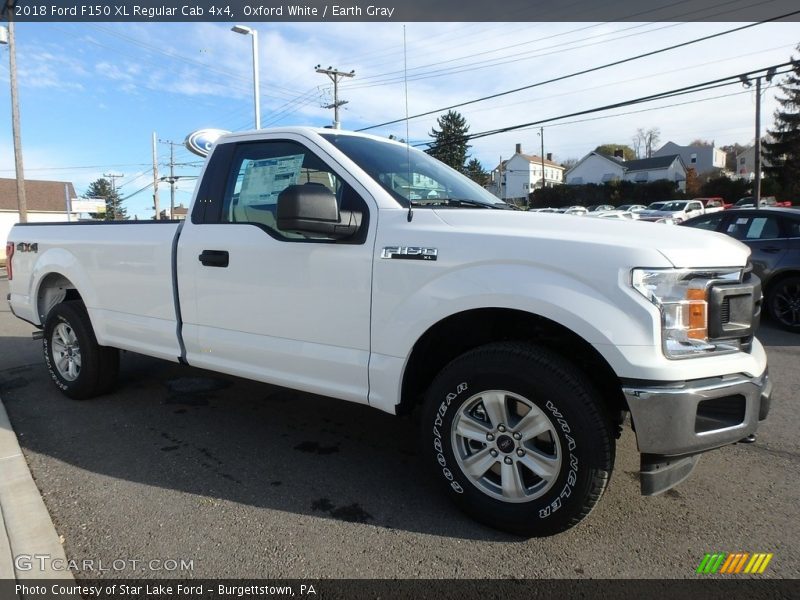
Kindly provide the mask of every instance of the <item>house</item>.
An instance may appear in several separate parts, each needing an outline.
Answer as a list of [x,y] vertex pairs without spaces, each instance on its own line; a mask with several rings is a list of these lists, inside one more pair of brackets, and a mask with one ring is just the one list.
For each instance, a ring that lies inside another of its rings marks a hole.
[[[175,206],[174,209],[172,219],[177,220],[185,220],[188,213],[188,208],[181,203]],[[160,211],[159,216],[160,220],[165,220],[169,219],[169,208]]]
[[565,173],[565,181],[567,185],[578,185],[591,183],[598,184],[615,181],[621,181],[624,177],[625,171],[624,162],[620,156],[613,157],[594,151],[592,151],[581,159],[577,164]]
[[516,144],[515,154],[507,160],[503,161],[492,171],[490,183],[486,185],[486,189],[501,199],[526,199],[534,189],[541,188],[543,179],[545,186],[552,187],[563,183],[564,167],[552,161],[552,155],[548,153],[544,161],[541,156],[523,154],[521,144]]
[[676,182],[681,190],[685,189],[687,168],[679,154],[628,161],[623,161],[621,156],[612,157],[593,151],[586,155],[572,168],[565,173],[566,185],[595,184],[600,184],[623,180],[638,183],[645,183],[660,180],[667,180]]
[[[743,179],[752,180],[755,176],[755,145],[749,147],[736,156],[736,170],[735,177],[738,179]],[[765,158],[763,154],[763,144],[761,160],[762,176],[763,178],[763,168],[771,165]]]
[[663,146],[653,154],[653,157],[661,157],[675,155],[680,155],[687,169],[692,167],[698,175],[704,174],[717,169],[724,170],[726,166],[726,155],[725,151],[715,147],[713,143],[709,146],[681,146],[670,141]]
[[[77,221],[80,214],[74,210],[68,215],[66,205],[68,195],[71,202],[77,198],[72,182],[37,180],[26,180],[25,185],[28,222],[58,222]],[[5,241],[13,225],[19,222],[17,191],[17,181],[13,178],[0,178],[0,237]]]

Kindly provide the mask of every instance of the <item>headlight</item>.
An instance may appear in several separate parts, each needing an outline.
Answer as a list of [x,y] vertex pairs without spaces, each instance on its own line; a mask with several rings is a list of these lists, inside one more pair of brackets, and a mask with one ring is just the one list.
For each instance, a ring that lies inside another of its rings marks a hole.
[[[741,276],[741,268],[713,270],[655,269],[633,269],[631,286],[660,309],[663,346],[663,351],[668,358],[683,358],[713,352],[719,347],[715,344],[708,341],[708,291],[711,284],[716,281],[739,281]],[[730,350],[730,345],[726,344],[718,349]]]

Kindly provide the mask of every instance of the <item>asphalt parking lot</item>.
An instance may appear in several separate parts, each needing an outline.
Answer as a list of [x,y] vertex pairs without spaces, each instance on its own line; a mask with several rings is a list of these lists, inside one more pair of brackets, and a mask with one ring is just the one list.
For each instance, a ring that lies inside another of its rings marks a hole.
[[[616,466],[609,488],[597,509],[579,526],[554,538],[523,540],[487,529],[458,513],[429,479],[417,451],[415,421],[389,416],[368,408],[124,353],[121,378],[116,393],[83,403],[63,397],[50,382],[41,358],[41,343],[30,340],[31,326],[14,318],[4,301],[0,307],[0,393],[32,472],[70,559],[86,562],[191,560],[192,569],[182,574],[132,565],[116,572],[77,571],[78,579],[107,577],[423,578],[692,577],[705,552],[774,552],[774,557],[763,577],[800,578],[800,418],[796,400],[800,392],[800,338],[764,324],[759,336],[767,347],[775,389],[772,411],[755,444],[735,445],[705,455],[689,481],[657,498],[639,496],[635,439],[628,428],[618,443]],[[8,283],[2,278],[0,292],[5,300]]]

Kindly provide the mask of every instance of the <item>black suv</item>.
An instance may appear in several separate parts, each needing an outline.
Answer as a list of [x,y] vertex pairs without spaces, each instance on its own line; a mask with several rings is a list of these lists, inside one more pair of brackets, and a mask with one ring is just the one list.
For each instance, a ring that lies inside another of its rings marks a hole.
[[757,210],[751,209],[731,209],[688,219],[680,225],[724,233],[731,236],[749,246],[752,251],[751,259],[755,274],[761,279],[765,297],[765,304],[769,313],[781,327],[800,334],[800,210],[792,208],[761,208]]

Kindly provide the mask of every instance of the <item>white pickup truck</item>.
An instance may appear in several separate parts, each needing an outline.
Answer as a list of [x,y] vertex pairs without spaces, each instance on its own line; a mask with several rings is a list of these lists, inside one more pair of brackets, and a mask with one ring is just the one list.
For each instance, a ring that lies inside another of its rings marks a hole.
[[421,407],[423,449],[438,479],[457,504],[483,523],[525,536],[554,534],[575,525],[592,510],[608,483],[614,465],[615,443],[629,412],[641,455],[641,490],[646,496],[662,492],[688,477],[701,453],[751,435],[768,412],[771,391],[764,348],[754,336],[760,313],[761,285],[748,266],[749,248],[728,237],[704,231],[513,210],[462,175],[421,152],[387,139],[327,129],[288,128],[227,135],[218,141],[206,162],[186,222],[127,222],[15,225],[6,248],[11,307],[15,315],[42,329],[44,357],[53,380],[68,397],[82,399],[108,392],[116,382],[120,349],[368,405],[396,415]]

